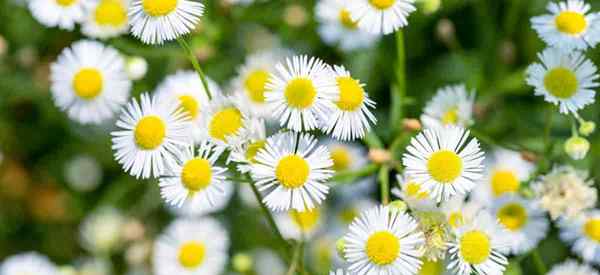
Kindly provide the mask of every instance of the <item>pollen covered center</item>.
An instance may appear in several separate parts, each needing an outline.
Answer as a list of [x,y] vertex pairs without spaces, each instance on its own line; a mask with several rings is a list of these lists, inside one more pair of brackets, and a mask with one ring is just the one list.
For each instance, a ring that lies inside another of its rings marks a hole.
[[303,232],[308,232],[314,229],[317,224],[318,220],[319,220],[320,214],[319,210],[315,208],[316,209],[309,210],[302,212],[295,210],[291,210],[289,213],[290,216],[295,225],[299,227]]
[[502,195],[506,193],[512,193],[517,192],[520,186],[520,182],[515,174],[511,171],[504,171],[500,170],[494,172],[491,178],[491,187],[493,195],[497,197]]
[[180,264],[185,268],[190,269],[194,269],[198,267],[203,263],[205,256],[206,250],[205,252],[205,247],[202,243],[194,241],[189,242],[185,243],[179,248],[178,259]]
[[453,125],[457,124],[458,120],[459,116],[458,118],[459,111],[458,107],[454,107],[449,109],[442,115],[441,120],[444,125]]
[[584,231],[586,236],[591,239],[595,241],[600,243],[600,219],[594,218],[587,221],[584,226]]
[[390,264],[394,262],[398,257],[400,250],[400,243],[397,237],[390,233],[386,231],[380,231],[373,234],[367,240],[365,249],[368,257],[372,262],[376,264],[381,266]]
[[236,108],[232,107],[228,107],[214,114],[214,115],[210,122],[209,126],[209,130],[211,137],[224,141],[226,141],[226,137],[231,136],[237,134],[239,130],[242,126],[242,115],[240,111]]
[[439,182],[444,183],[450,183],[460,176],[462,172],[463,164],[462,159],[455,153],[451,151],[447,150],[442,150],[432,154],[429,159],[427,163],[428,171],[432,178]]
[[475,230],[465,233],[460,240],[460,253],[463,259],[470,264],[478,264],[482,263],[487,260],[491,252],[491,243],[489,237],[484,233],[480,231]]
[[187,189],[192,192],[196,192],[204,189],[210,185],[212,176],[211,164],[208,160],[201,158],[197,158],[187,161],[183,167],[181,177],[182,182]]
[[56,0],[56,3],[61,6],[63,7],[67,7],[70,6],[76,2],[78,0]]
[[265,70],[255,70],[248,75],[244,82],[244,86],[245,86],[248,97],[253,101],[259,103],[265,103],[265,95],[264,97],[265,88],[270,76],[269,72]]
[[155,17],[163,16],[167,15],[173,11],[174,11],[177,6],[178,2],[177,0],[142,0],[142,5],[145,12],[149,15]]
[[527,211],[522,205],[514,203],[506,205],[499,209],[497,215],[499,220],[507,229],[512,231],[516,231],[522,228],[526,223],[528,219]]
[[266,140],[259,140],[249,144],[246,150],[245,156],[247,160],[251,163],[255,163],[256,161],[256,156],[260,150],[264,148],[266,144]]
[[348,150],[342,147],[335,147],[337,148],[332,148],[331,153],[331,158],[333,161],[333,169],[336,171],[342,171],[347,169],[351,166],[352,162],[352,157],[350,153]]
[[316,97],[317,93],[312,81],[306,78],[297,78],[292,80],[288,83],[284,93],[287,103],[292,107],[299,109],[304,109],[310,107],[313,103]]
[[96,8],[94,15],[95,20],[98,25],[103,25],[117,27],[124,25],[127,21],[127,14],[126,7],[118,0],[102,0]]
[[280,160],[276,168],[276,177],[281,184],[285,187],[290,189],[302,187],[308,179],[310,171],[310,168],[308,162],[300,156],[295,154],[293,154],[285,157]]
[[347,9],[342,9],[339,14],[339,19],[341,24],[345,27],[349,29],[355,29],[358,27],[358,23],[356,21],[352,20],[350,13]]
[[578,80],[574,72],[566,68],[562,67],[558,67],[549,71],[544,78],[544,85],[546,89],[551,94],[556,97],[561,99],[565,99],[569,98],[575,94],[578,88]]
[[336,80],[340,93],[340,97],[336,104],[341,110],[348,111],[355,111],[360,107],[363,102],[364,98],[364,91],[359,82],[359,81],[354,79],[350,77],[338,77]]
[[587,22],[585,16],[581,13],[570,11],[562,11],[555,19],[555,23],[557,28],[560,32],[565,33],[571,35],[577,35],[581,33],[585,30],[587,26]]
[[369,0],[370,4],[377,8],[377,9],[384,10],[389,8],[395,4],[396,0]]
[[199,112],[199,106],[198,102],[193,96],[187,95],[183,95],[179,97],[180,107],[181,108],[189,115],[191,119],[195,119],[198,116]]
[[73,83],[72,83],[75,94],[79,97],[83,99],[89,100],[93,99],[98,96],[101,92],[103,87],[103,80],[102,75],[97,69],[91,68],[83,68],[76,73],[73,79]]
[[134,133],[135,141],[137,145],[143,149],[147,150],[151,150],[156,148],[161,145],[166,135],[166,128],[165,124],[162,119],[157,116],[149,115],[151,116],[146,116],[139,120],[135,128]]
[[428,197],[428,193],[426,190],[422,190],[421,185],[415,182],[408,182],[405,187],[405,191],[408,196],[413,197],[419,199],[424,199]]

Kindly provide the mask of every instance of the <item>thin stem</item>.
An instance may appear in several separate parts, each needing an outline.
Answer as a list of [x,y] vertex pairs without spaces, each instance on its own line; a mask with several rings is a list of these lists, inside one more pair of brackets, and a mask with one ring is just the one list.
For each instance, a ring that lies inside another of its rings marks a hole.
[[547,269],[539,252],[538,248],[536,248],[532,251],[532,255],[534,262],[534,263],[539,274],[542,275],[546,274],[547,270]]
[[392,102],[390,111],[391,113],[390,125],[392,129],[396,132],[401,128],[401,121],[403,117],[403,106],[406,95],[406,75],[405,64],[406,60],[405,53],[405,47],[404,38],[402,30],[398,30],[395,34],[396,40],[397,60],[395,66],[395,77],[396,75],[395,83],[390,91],[392,92],[391,97]]
[[355,170],[339,172],[332,177],[331,181],[338,184],[349,183],[354,183],[357,179],[372,175],[378,170],[378,164],[369,164]]
[[294,250],[293,256],[292,257],[292,261],[286,274],[287,275],[294,275],[298,265],[298,261],[300,254],[301,247],[301,243],[299,242]]
[[208,81],[206,80],[206,76],[203,71],[198,61],[191,48],[183,38],[179,37],[177,40],[179,44],[186,52],[191,63],[201,80],[203,86],[206,92],[209,99],[209,100],[212,99],[212,94],[210,90],[209,89]]
[[389,167],[386,165],[384,165],[380,168],[379,173],[379,180],[380,184],[381,200],[382,204],[386,205],[389,204],[390,197],[389,192]]
[[284,249],[287,256],[289,257],[289,250],[288,252],[289,245],[288,243],[283,236],[277,226],[271,213],[264,203],[263,200],[262,196],[257,188],[254,183],[250,182],[249,183],[254,194],[262,210],[264,215],[267,219],[269,225],[274,232],[279,242],[281,242],[282,246]]
[[550,136],[552,127],[553,119],[553,109],[551,105],[547,108],[545,119],[546,117],[546,125],[544,131],[544,152],[545,152],[549,149],[550,143]]

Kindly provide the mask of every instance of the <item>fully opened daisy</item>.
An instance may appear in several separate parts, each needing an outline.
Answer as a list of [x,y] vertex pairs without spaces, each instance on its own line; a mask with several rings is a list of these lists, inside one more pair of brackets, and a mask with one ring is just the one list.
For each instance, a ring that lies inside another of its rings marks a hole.
[[319,207],[309,210],[301,211],[293,210],[285,212],[278,212],[275,216],[275,221],[284,237],[288,239],[293,239],[300,240],[303,238],[309,238],[315,234],[323,223],[324,219],[323,215],[325,211]]
[[366,150],[361,146],[357,144],[345,142],[342,142],[330,139],[328,139],[322,143],[327,147],[331,155],[331,159],[333,160],[333,170],[336,172],[349,171],[358,169],[362,167],[368,162]]
[[200,20],[200,18],[203,14],[204,10],[204,5],[198,1],[190,0],[135,0],[130,7],[128,15],[130,20],[131,30],[132,34],[146,44],[162,44],[163,42],[173,40],[192,31]]
[[336,81],[336,86],[338,90],[338,98],[334,101],[335,105],[334,113],[327,114],[327,119],[323,125],[323,131],[328,134],[331,134],[334,138],[342,140],[351,140],[363,138],[370,129],[370,124],[376,123],[376,119],[369,109],[375,108],[375,103],[368,96],[359,80],[352,78],[349,72],[342,66],[334,66],[334,77]]
[[70,118],[84,124],[92,123],[97,124],[111,119],[114,115],[127,101],[131,86],[131,82],[126,76],[124,59],[118,51],[111,47],[105,46],[97,41],[83,40],[74,43],[70,48],[66,48],[51,66],[51,90],[56,105],[67,113]]
[[59,273],[58,269],[47,257],[36,252],[28,252],[26,253],[18,254],[4,259],[0,267],[0,274],[5,275],[17,275],[30,274],[53,275],[58,275]]
[[104,39],[118,36],[128,31],[128,20],[127,13],[129,5],[129,0],[101,0],[93,3],[87,10],[87,17],[82,26],[82,33],[90,37]]
[[239,98],[217,94],[215,94],[201,115],[203,120],[202,124],[205,129],[205,135],[210,141],[216,144],[221,148],[233,148],[245,142],[249,134],[250,128],[256,122],[252,122],[247,106],[241,103]]
[[325,199],[329,189],[325,184],[333,174],[332,168],[333,162],[326,147],[317,145],[317,141],[312,135],[290,132],[283,132],[275,135],[267,139],[265,147],[258,152],[255,158],[256,162],[252,167],[252,176],[260,190],[267,193],[264,199],[265,204],[274,211],[286,211],[291,209],[302,211],[313,209]]
[[349,51],[357,49],[367,48],[373,45],[379,39],[379,35],[370,33],[363,30],[358,27],[358,22],[352,19],[348,7],[351,1],[339,0],[321,0],[317,3],[315,12],[320,25],[318,31],[323,41],[330,45],[338,45],[342,50]]
[[453,86],[449,86],[439,89],[431,101],[427,103],[426,107],[424,109],[424,113],[421,117],[422,122],[426,128],[439,127],[441,126],[452,125],[463,127],[468,127],[473,124],[474,92],[469,92],[464,85],[457,85]]
[[207,143],[201,143],[196,153],[192,147],[179,151],[177,157],[178,163],[165,176],[161,177],[159,185],[161,189],[161,196],[170,204],[180,207],[184,204],[188,204],[192,208],[209,208],[213,206],[220,200],[224,199],[225,194],[226,174],[226,168],[220,167],[215,164],[220,155],[219,152],[214,152],[214,145]]
[[225,229],[217,220],[208,217],[193,219],[179,219],[174,221],[156,241],[154,247],[154,274],[159,275],[193,275],[197,274],[210,275],[218,275],[223,273],[228,260],[229,238]]
[[423,233],[418,231],[416,221],[407,214],[396,211],[392,211],[387,207],[380,206],[366,211],[353,221],[349,228],[349,232],[344,237],[344,256],[349,265],[348,270],[353,274],[361,275],[370,274],[388,274],[411,275],[416,274],[422,264],[418,250],[419,246],[423,243]]
[[335,107],[334,102],[338,96],[335,80],[332,76],[332,72],[329,66],[319,59],[306,56],[295,56],[292,58],[287,59],[285,63],[280,63],[276,65],[276,71],[271,77],[266,87],[265,99],[272,113],[272,117],[279,119],[281,125],[295,131],[310,130],[317,128],[322,121],[318,121],[319,119],[323,120],[334,112]]
[[506,250],[507,242],[504,236],[505,232],[497,222],[490,215],[485,212],[480,212],[473,221],[464,225],[456,230],[456,240],[449,244],[450,263],[448,268],[452,269],[458,275],[469,275],[475,272],[482,275],[502,275],[508,262],[506,257],[500,251]]
[[157,97],[151,97],[147,94],[142,94],[140,103],[134,98],[123,111],[116,125],[119,129],[111,133],[112,137],[112,147],[115,152],[115,158],[122,165],[124,170],[137,178],[157,177],[165,174],[167,170],[175,165],[175,156],[181,149],[191,144],[189,118],[178,106],[178,102],[174,101],[168,102],[159,102]]
[[452,126],[427,129],[412,139],[403,158],[403,163],[406,168],[405,172],[408,177],[422,184],[425,189],[430,190],[431,197],[436,201],[448,200],[451,196],[465,194],[473,189],[476,183],[482,176],[484,154],[481,150],[478,142],[475,138],[468,140],[469,132],[462,128]]
[[396,31],[408,24],[407,18],[409,14],[416,10],[414,6],[414,0],[356,0],[348,2],[348,10],[351,16],[351,19],[357,22],[360,28],[374,34],[389,34]]
[[548,275],[599,275],[600,273],[594,269],[590,265],[580,264],[574,260],[567,260],[566,262],[559,264],[555,266],[549,271]]
[[600,210],[595,209],[584,212],[579,216],[572,219],[568,219],[564,218],[560,220],[559,225],[561,230],[560,237],[562,240],[572,245],[571,250],[582,258],[586,263],[600,264]]
[[551,47],[555,47],[566,52],[573,50],[583,50],[594,47],[600,40],[600,13],[590,13],[590,5],[581,0],[568,0],[560,2],[550,2],[547,7],[550,14],[535,17],[531,19],[533,27],[541,38]]
[[85,7],[89,4],[88,0],[33,0],[28,2],[30,11],[35,19],[46,27],[58,27],[67,30],[73,30],[76,23],[81,23],[85,17]]
[[466,200],[465,196],[456,196],[447,201],[442,202],[439,208],[446,218],[448,223],[451,228],[455,229],[459,228],[464,225],[472,222],[476,217],[478,213],[482,210],[483,206],[479,203],[475,201],[471,200]]
[[579,52],[564,53],[557,49],[553,48],[548,48],[542,52],[539,56],[541,63],[531,64],[527,70],[527,83],[535,88],[535,95],[544,96],[545,100],[553,104],[558,105],[561,113],[575,113],[580,109],[594,102],[595,92],[593,89],[599,86],[597,70],[596,66]]
[[398,182],[399,187],[394,187],[391,191],[393,195],[400,198],[413,210],[426,210],[431,209],[435,206],[435,202],[431,200],[429,190],[425,188],[419,183],[413,180],[409,177],[404,175],[397,175],[396,178]]

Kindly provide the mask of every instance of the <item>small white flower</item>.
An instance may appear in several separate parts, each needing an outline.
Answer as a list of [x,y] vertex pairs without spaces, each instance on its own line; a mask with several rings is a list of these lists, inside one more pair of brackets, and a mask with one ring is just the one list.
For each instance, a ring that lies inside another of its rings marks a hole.
[[28,274],[51,275],[59,275],[59,272],[57,268],[47,257],[36,252],[29,252],[11,256],[4,259],[0,267],[0,274],[5,275],[19,275]]
[[584,212],[575,217],[570,219],[566,217],[560,219],[558,224],[560,229],[560,238],[565,242],[572,246],[571,249],[574,253],[578,255],[587,263],[600,264],[600,210],[596,209],[592,209]]
[[234,183],[228,182],[230,181],[225,181],[222,185],[223,193],[218,200],[216,200],[212,206],[207,203],[198,203],[203,206],[199,207],[191,203],[185,203],[180,207],[175,206],[168,204],[168,210],[175,215],[182,217],[186,217],[191,218],[196,217],[200,217],[219,212],[225,209],[228,205],[234,193]]
[[202,114],[200,114],[203,120],[201,124],[205,134],[205,138],[217,145],[221,151],[227,148],[234,148],[244,143],[247,139],[252,127],[256,124],[251,117],[247,105],[243,104],[239,97],[231,96],[227,96],[220,94],[213,93],[212,98]]
[[465,128],[471,126],[473,123],[473,113],[475,92],[468,92],[464,85],[456,85],[454,86],[447,86],[439,89],[434,97],[429,101],[424,109],[424,113],[421,117],[422,122],[426,128],[430,128],[451,125],[459,126]]
[[325,221],[324,213],[327,212],[321,207],[317,207],[310,210],[301,211],[293,210],[275,213],[275,221],[284,238],[300,240],[303,238],[310,238],[318,231]]
[[564,145],[564,150],[571,158],[575,160],[579,160],[584,159],[590,149],[590,142],[586,139],[582,137],[578,136],[573,136],[567,140]]
[[78,155],[66,163],[64,169],[65,180],[70,187],[79,192],[87,192],[96,189],[101,182],[103,173],[102,168],[96,159],[87,155]]
[[29,3],[29,8],[34,18],[46,27],[58,27],[67,30],[72,30],[75,28],[75,24],[83,21],[85,17],[85,7],[91,2],[88,0],[31,0]]
[[394,186],[391,191],[393,195],[401,199],[408,205],[411,210],[421,210],[421,211],[434,209],[436,204],[430,196],[429,190],[425,188],[419,183],[413,180],[409,177],[405,175],[396,175],[396,180],[397,178],[399,188]]
[[447,221],[451,228],[455,229],[459,228],[464,225],[472,222],[476,218],[478,214],[483,208],[481,204],[473,200],[466,200],[465,196],[456,196],[451,199],[447,201],[441,203],[439,208],[441,212],[445,214]]
[[580,264],[574,260],[568,260],[560,264],[553,266],[551,270],[549,271],[548,275],[599,275],[600,273],[594,269],[590,266],[584,264]]
[[129,79],[134,80],[139,80],[143,78],[146,74],[148,69],[148,64],[146,60],[142,57],[136,56],[131,57],[127,58],[126,65],[126,69]]
[[414,12],[416,9],[414,6],[414,0],[356,0],[352,1],[349,1],[348,10],[350,13],[352,20],[358,22],[358,26],[364,30],[374,34],[390,34],[407,25],[408,23],[407,19],[410,13]]
[[104,207],[95,211],[90,215],[85,218],[80,227],[80,238],[82,246],[91,253],[105,254],[113,251],[122,245],[123,237],[123,230],[125,223],[125,217],[116,209],[109,207]]
[[237,169],[242,173],[247,173],[251,171],[253,163],[256,163],[256,156],[259,151],[265,147],[266,143],[266,128],[264,120],[260,119],[250,120],[250,127],[248,127],[248,133],[246,141],[236,146],[231,150],[230,157],[231,160],[237,163]]
[[82,33],[90,37],[104,39],[115,37],[127,32],[128,28],[128,20],[127,13],[129,6],[129,0],[100,0],[92,3],[87,9],[87,14],[86,19],[83,23],[82,28]]
[[318,31],[323,41],[329,45],[339,45],[340,48],[345,51],[368,48],[375,44],[378,40],[380,36],[377,34],[373,34],[360,29],[357,22],[353,20],[348,9],[350,1],[342,0],[321,0],[317,3],[315,12],[320,25]]
[[362,167],[368,163],[367,153],[364,147],[358,144],[350,142],[342,142],[335,140],[331,139],[327,139],[321,143],[327,147],[331,155],[331,158],[333,162],[333,169],[335,172],[350,171],[358,169]]

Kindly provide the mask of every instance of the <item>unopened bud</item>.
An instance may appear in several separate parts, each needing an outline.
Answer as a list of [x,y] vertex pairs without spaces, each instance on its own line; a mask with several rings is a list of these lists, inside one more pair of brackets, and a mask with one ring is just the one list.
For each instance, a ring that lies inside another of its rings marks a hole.
[[408,208],[407,204],[404,201],[400,200],[394,200],[389,204],[390,210],[399,212],[400,213],[404,213]]
[[293,27],[300,27],[305,25],[308,21],[308,15],[306,10],[303,6],[296,4],[291,4],[285,8],[284,15],[284,21],[289,25]]
[[146,74],[147,73],[148,65],[145,59],[144,58],[135,56],[136,57],[131,57],[127,59],[126,65],[126,69],[128,77],[132,80],[139,80],[143,78]]
[[345,259],[345,251],[344,253],[345,247],[345,240],[342,238],[341,238],[336,241],[336,250],[340,258]]
[[248,255],[244,253],[237,253],[232,259],[232,265],[234,269],[234,270],[240,273],[244,273],[248,272],[252,269],[253,263],[252,258]]
[[536,162],[538,160],[538,156],[534,153],[529,151],[523,151],[520,153],[522,158],[527,161],[532,162]]
[[576,160],[584,159],[586,155],[590,148],[590,144],[589,141],[584,138],[577,136],[573,136],[567,140],[564,146],[564,149],[568,155],[572,158]]
[[379,164],[386,163],[390,161],[392,157],[390,152],[384,149],[370,149],[368,155],[370,160],[375,163]]
[[595,123],[591,121],[583,121],[580,126],[579,129],[580,134],[587,136],[594,132],[596,127]]
[[439,9],[441,6],[441,0],[420,0],[422,6],[422,10],[424,14],[430,14],[434,13],[439,10]]
[[438,39],[448,45],[452,45],[454,43],[455,35],[455,27],[453,22],[448,19],[444,18],[439,21],[436,28],[436,31]]
[[403,119],[402,122],[403,129],[406,131],[417,131],[421,130],[422,126],[420,121],[417,119]]

